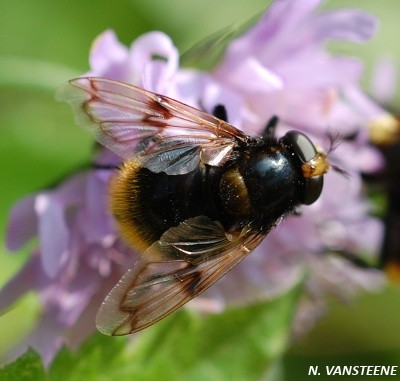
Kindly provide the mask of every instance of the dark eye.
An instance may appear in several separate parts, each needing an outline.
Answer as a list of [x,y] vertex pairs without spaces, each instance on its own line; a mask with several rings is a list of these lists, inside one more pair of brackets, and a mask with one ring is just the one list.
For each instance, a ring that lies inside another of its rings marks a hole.
[[[309,162],[317,156],[318,152],[311,140],[304,134],[297,131],[289,131],[282,139],[283,143],[290,152],[296,156],[300,163],[300,165]],[[323,175],[316,176],[305,178],[305,186],[303,196],[301,203],[307,205],[314,203],[319,197],[322,191],[323,185]]]
[[320,175],[320,176],[308,178],[306,181],[306,184],[304,198],[302,202],[303,204],[308,205],[309,205],[315,202],[319,197],[322,191],[323,187],[323,175]]
[[314,145],[308,137],[304,134],[297,131],[289,131],[284,137],[285,143],[291,146],[291,150],[295,153],[302,163],[305,163],[313,159],[317,155],[317,151]]

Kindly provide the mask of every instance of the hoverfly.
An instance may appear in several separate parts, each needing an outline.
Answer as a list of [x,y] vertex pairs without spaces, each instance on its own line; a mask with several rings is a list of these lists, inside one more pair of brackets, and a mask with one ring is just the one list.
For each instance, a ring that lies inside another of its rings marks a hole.
[[110,182],[110,208],[122,236],[134,248],[142,252],[140,259],[121,279],[104,300],[97,315],[96,322],[99,331],[109,335],[125,335],[144,329],[168,315],[204,291],[246,257],[284,216],[294,212],[300,204],[309,205],[319,198],[323,185],[323,176],[330,166],[326,155],[318,151],[308,137],[298,131],[290,131],[278,140],[274,135],[277,118],[272,118],[261,137],[251,137],[227,123],[224,107],[217,105],[216,112],[222,119],[169,98],[131,85],[102,78],[83,78],[73,79],[61,92],[60,98],[70,103],[77,117],[77,122],[90,132],[97,141],[120,156],[125,161]]

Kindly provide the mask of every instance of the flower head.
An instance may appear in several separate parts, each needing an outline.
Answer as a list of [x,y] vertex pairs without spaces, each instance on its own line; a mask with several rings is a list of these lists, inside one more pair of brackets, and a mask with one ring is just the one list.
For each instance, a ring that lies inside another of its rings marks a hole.
[[[349,289],[370,289],[378,285],[381,278],[373,271],[355,269],[353,265],[340,258],[330,259],[324,253],[341,251],[374,256],[381,240],[382,226],[378,220],[370,216],[371,207],[363,192],[360,171],[373,171],[379,167],[380,154],[368,145],[367,121],[371,110],[378,106],[372,103],[365,108],[354,107],[354,93],[361,94],[358,83],[362,68],[361,62],[355,58],[334,56],[325,50],[324,43],[330,39],[361,42],[370,38],[376,29],[373,16],[354,10],[339,10],[322,13],[317,10],[320,0],[287,0],[274,2],[259,22],[230,44],[222,61],[209,73],[179,68],[177,49],[166,35],[160,32],[149,33],[139,38],[128,48],[120,44],[112,31],[106,31],[96,39],[90,54],[90,69],[87,75],[119,80],[167,95],[210,112],[220,103],[226,106],[229,122],[251,134],[259,133],[272,115],[280,116],[282,130],[293,128],[303,131],[324,146],[329,131],[336,131],[344,136],[344,142],[331,154],[351,175],[348,179],[334,172],[327,175],[324,193],[316,203],[304,209],[301,216],[291,216],[278,226],[247,260],[194,304],[218,309],[229,303],[268,296],[289,287],[302,276],[305,267],[309,270],[308,288],[316,297],[333,290],[347,296]],[[111,171],[101,167],[120,164],[120,159],[103,149],[94,160],[95,166],[70,178],[53,189],[33,195],[21,201],[12,209],[8,233],[8,247],[15,251],[36,234],[39,238],[39,246],[25,266],[0,292],[0,308],[5,308],[32,288],[39,293],[43,307],[43,314],[37,326],[22,345],[33,345],[49,363],[61,344],[76,346],[94,329],[94,316],[103,298],[128,267],[134,264],[137,254],[122,243],[108,212],[107,191]]]

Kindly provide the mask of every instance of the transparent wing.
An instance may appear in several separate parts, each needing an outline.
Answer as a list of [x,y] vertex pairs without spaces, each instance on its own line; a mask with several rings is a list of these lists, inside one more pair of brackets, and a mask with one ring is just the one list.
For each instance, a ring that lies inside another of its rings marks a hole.
[[128,271],[105,299],[97,315],[96,322],[98,329],[102,332],[109,335],[125,335],[144,329],[165,317],[204,291],[230,270],[252,251],[261,241],[265,235],[259,233],[255,233],[248,229],[244,229],[239,233],[226,233],[221,225],[203,216],[187,220],[176,227],[171,228],[156,242],[150,246],[133,268]]
[[222,165],[228,158],[234,147],[246,139],[246,135],[231,125],[211,115],[172,99],[140,88],[123,83],[102,78],[83,77],[72,80],[58,92],[58,99],[70,103],[76,115],[77,122],[92,134],[96,140],[123,158],[128,159],[135,155],[143,157],[144,166],[155,172],[163,171],[169,174],[180,174],[189,172],[197,166],[200,160],[205,163],[217,166]]

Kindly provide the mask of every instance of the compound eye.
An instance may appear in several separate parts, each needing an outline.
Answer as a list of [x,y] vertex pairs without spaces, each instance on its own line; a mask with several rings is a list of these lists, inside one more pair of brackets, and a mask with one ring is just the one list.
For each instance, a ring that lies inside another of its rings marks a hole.
[[309,178],[306,180],[304,196],[302,202],[302,204],[309,205],[313,203],[318,199],[321,194],[323,187],[323,183],[324,179],[322,174],[321,176],[313,177]]
[[308,137],[302,133],[295,131],[289,131],[285,136],[285,143],[289,144],[294,152],[303,164],[304,163],[311,161],[318,153],[314,145]]
[[[310,163],[318,154],[317,150],[309,138],[304,134],[297,131],[289,131],[282,139],[287,147],[299,160],[301,164]],[[303,196],[301,203],[307,205],[314,203],[319,197],[322,191],[323,185],[323,175],[318,176],[305,177],[305,184]]]

